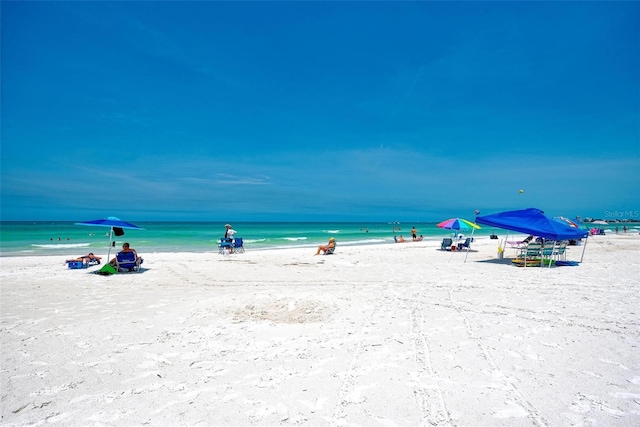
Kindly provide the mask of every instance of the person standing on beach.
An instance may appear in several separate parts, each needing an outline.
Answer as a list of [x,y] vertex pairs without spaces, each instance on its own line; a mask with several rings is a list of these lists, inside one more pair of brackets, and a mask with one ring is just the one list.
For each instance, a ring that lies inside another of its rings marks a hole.
[[236,233],[236,232],[232,227],[230,224],[226,224],[225,227],[225,233],[224,238],[227,239],[233,240],[234,236]]
[[415,227],[415,226],[411,228],[412,239],[413,241],[417,241],[417,231]]
[[234,236],[236,232],[232,227],[230,224],[226,224],[225,227],[225,234],[222,240],[221,245],[224,249],[228,248],[229,252],[233,252],[233,244]]

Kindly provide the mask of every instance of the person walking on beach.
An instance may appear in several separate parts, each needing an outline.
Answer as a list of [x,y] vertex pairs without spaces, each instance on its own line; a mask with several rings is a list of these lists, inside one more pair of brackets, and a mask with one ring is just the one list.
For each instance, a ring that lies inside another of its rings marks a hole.
[[327,245],[321,245],[319,246],[316,254],[314,255],[319,255],[321,251],[326,254],[330,249],[335,249],[335,238],[331,237]]
[[417,241],[417,231],[415,227],[415,226],[411,228],[412,239],[413,241]]

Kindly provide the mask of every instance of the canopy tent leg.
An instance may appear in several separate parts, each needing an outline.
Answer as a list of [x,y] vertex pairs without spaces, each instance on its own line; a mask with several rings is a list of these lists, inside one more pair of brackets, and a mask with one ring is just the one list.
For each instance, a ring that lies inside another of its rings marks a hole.
[[506,250],[506,247],[509,234],[509,230],[507,230],[506,236],[504,240],[504,246],[501,245],[503,250],[503,254]]
[[584,256],[584,254],[585,252],[588,239],[588,235],[585,239],[585,244],[583,245],[583,249],[580,261],[580,263],[582,263]]
[[551,267],[552,262],[553,254],[555,251],[557,241],[554,240],[554,242],[551,253],[549,260],[549,270]]

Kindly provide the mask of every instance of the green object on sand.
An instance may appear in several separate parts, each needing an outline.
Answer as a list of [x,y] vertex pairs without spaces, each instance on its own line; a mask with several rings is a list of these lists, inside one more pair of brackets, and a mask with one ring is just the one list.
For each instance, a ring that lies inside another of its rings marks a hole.
[[105,264],[100,270],[96,271],[96,274],[105,275],[117,274],[117,270],[114,267],[109,264]]

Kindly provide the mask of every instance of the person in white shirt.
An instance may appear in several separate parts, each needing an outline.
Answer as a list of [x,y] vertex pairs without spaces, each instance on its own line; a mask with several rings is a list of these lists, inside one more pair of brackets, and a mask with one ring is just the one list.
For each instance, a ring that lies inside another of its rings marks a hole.
[[225,227],[225,234],[223,238],[221,240],[221,245],[223,249],[227,249],[230,251],[228,252],[233,252],[234,240],[234,236],[237,232],[232,228],[230,224],[226,224]]
[[232,228],[230,224],[226,224],[225,227],[226,229],[224,238],[233,240],[234,236],[236,233],[237,232],[233,229]]

